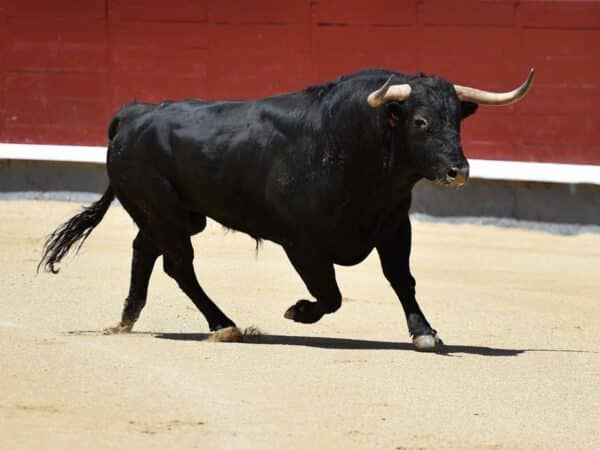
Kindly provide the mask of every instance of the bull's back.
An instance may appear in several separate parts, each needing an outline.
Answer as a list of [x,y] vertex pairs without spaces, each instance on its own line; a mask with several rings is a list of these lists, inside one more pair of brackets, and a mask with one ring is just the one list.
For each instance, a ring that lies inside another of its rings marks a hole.
[[113,139],[121,128],[125,127],[135,120],[147,113],[156,109],[160,105],[149,103],[143,103],[133,102],[124,106],[114,115],[109,124],[107,133],[109,141]]

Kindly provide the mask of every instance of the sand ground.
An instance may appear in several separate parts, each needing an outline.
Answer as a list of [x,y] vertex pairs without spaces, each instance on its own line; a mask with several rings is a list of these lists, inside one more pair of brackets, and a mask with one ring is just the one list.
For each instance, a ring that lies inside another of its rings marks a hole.
[[194,239],[198,277],[214,300],[242,327],[255,325],[268,334],[258,343],[207,343],[207,326],[192,304],[158,266],[150,285],[149,301],[132,335],[103,336],[98,331],[117,322],[128,286],[131,241],[137,230],[122,208],[113,206],[77,257],[68,260],[58,276],[34,273],[43,237],[79,209],[75,203],[39,201],[0,201],[0,287],[0,449],[52,449],[165,448],[330,449],[497,448],[600,449],[600,235],[559,236],[517,229],[414,222],[413,270],[422,307],[447,344],[447,355],[413,352],[400,305],[382,275],[375,254],[357,267],[336,269],[344,300],[343,308],[313,325],[299,325],[281,318],[287,306],[308,294],[279,247],[266,242],[256,258],[253,241],[240,233],[226,233],[212,222],[204,233]]

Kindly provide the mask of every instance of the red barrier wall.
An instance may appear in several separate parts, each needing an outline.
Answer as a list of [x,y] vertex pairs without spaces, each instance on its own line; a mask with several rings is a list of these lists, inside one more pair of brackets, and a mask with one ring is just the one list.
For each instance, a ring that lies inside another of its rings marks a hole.
[[490,89],[509,89],[521,82],[532,65],[538,75],[528,99],[514,107],[483,108],[464,125],[464,148],[469,157],[496,159],[600,164],[600,2],[589,1],[303,0],[0,0],[0,140],[10,142],[104,145],[107,121],[120,104],[136,99],[150,101],[188,97],[221,98],[251,98],[297,89],[368,66],[439,74],[452,81]]

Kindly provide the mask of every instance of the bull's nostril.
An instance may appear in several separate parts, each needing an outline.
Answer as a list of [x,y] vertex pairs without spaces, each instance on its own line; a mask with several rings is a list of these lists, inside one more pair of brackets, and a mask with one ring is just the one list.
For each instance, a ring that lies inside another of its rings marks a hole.
[[456,178],[457,174],[457,170],[453,168],[449,170],[448,169],[447,176],[451,178]]

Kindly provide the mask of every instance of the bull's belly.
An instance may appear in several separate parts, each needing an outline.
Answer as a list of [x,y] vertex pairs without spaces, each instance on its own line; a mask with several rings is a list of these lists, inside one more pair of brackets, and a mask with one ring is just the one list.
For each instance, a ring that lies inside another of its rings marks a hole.
[[350,266],[358,264],[368,257],[374,247],[373,241],[363,236],[349,236],[343,237],[339,235],[333,236],[318,231],[296,230],[279,220],[274,216],[266,214],[259,214],[245,217],[237,214],[233,211],[229,210],[204,210],[204,214],[227,228],[244,233],[255,239],[267,240],[283,246],[311,246],[318,252],[335,264],[346,266]]
[[333,257],[333,263],[338,265],[349,266],[355,265],[360,263],[366,259],[372,251],[374,247],[371,243],[363,243],[365,242],[355,243],[350,242],[339,248],[333,249],[332,253]]
[[321,233],[317,232],[309,238],[311,242],[320,253],[328,258],[333,263],[338,265],[349,266],[355,265],[360,263],[367,258],[372,251],[375,245],[375,241],[373,236],[357,233],[353,229],[353,232],[339,230],[333,233],[329,232]]
[[273,214],[269,214],[264,211],[258,211],[258,207],[252,211],[248,211],[247,207],[237,203],[230,205],[224,200],[216,204],[212,202],[208,203],[204,202],[192,204],[188,204],[188,208],[196,214],[201,214],[217,222],[226,228],[247,234],[254,239],[268,240],[281,245],[288,245],[291,241],[291,234],[283,224]]
[[[188,190],[182,193],[190,210],[207,216],[227,228],[247,234],[253,238],[267,240],[283,246],[312,247],[311,251],[315,251],[335,264],[347,266],[355,265],[367,258],[374,248],[378,228],[376,220],[372,226],[363,227],[357,226],[357,220],[345,217],[340,219],[339,215],[316,208],[316,211],[297,210],[289,208],[289,204],[301,204],[301,202],[280,202],[275,205],[263,203],[258,194],[247,193],[243,196],[239,195],[229,195],[218,186],[204,186],[203,189]],[[278,209],[277,204],[286,206]]]

